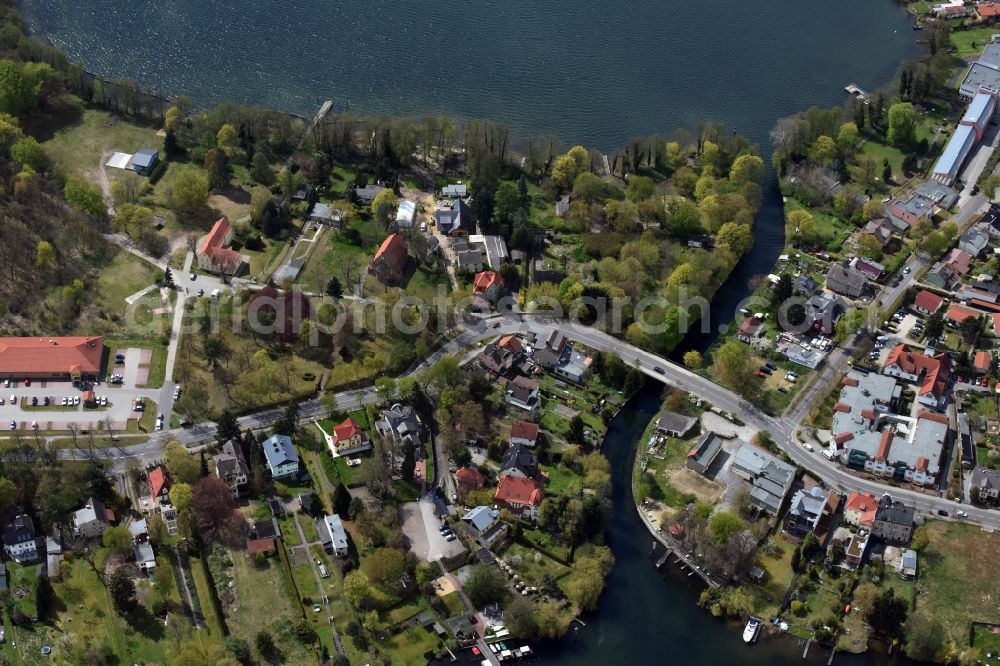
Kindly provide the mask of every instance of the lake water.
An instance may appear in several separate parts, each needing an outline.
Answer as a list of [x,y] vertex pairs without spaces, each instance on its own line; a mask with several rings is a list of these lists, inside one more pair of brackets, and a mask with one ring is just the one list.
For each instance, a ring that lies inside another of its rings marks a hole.
[[[917,53],[914,34],[901,8],[890,0],[788,1],[757,3],[742,1],[594,0],[478,3],[437,0],[416,4],[402,0],[214,0],[22,0],[30,25],[88,68],[107,77],[131,77],[167,96],[188,95],[201,105],[227,100],[259,104],[309,115],[327,98],[357,114],[426,115],[493,118],[508,123],[518,135],[557,135],[568,145],[580,143],[610,152],[634,136],[694,127],[701,120],[721,121],[760,144],[768,157],[767,134],[777,118],[814,105],[834,105],[844,98],[843,86],[852,82],[869,89],[886,84],[902,60]],[[587,625],[544,650],[537,662],[571,666],[618,664],[801,664],[800,650],[783,641],[768,641],[746,649],[737,632],[694,607],[698,592],[681,579],[663,580],[648,556],[651,540],[631,503],[628,482],[635,442],[660,405],[656,389],[647,387],[612,424],[605,447],[615,473],[615,518],[608,539],[617,559],[598,613],[585,619]],[[773,176],[767,182],[752,249],[714,300],[712,329],[731,319],[753,276],[768,273],[784,243],[781,203]],[[713,336],[691,335],[685,346],[703,348]],[[879,659],[837,656],[837,663],[873,663]],[[825,663],[825,651],[813,649],[808,663]]]

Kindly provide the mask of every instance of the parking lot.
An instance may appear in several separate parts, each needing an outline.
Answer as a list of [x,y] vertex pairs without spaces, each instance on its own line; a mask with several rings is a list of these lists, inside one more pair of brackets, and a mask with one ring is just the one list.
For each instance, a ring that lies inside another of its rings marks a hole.
[[[133,410],[133,397],[143,397],[147,403],[160,399],[160,389],[137,389],[136,384],[145,383],[152,351],[138,348],[118,350],[111,348],[109,354],[124,354],[124,363],[115,363],[116,372],[123,374],[123,382],[117,385],[101,382],[94,383],[92,389],[99,404],[90,408],[83,404],[83,390],[68,381],[31,381],[27,387],[23,381],[9,381],[10,386],[0,385],[0,431],[23,430],[68,430],[73,424],[82,429],[106,427],[109,419],[114,430],[125,430],[129,419],[138,419],[142,414]],[[50,401],[48,406],[44,405],[46,397]],[[33,398],[38,404],[32,404]]]
[[441,521],[436,514],[434,503],[429,497],[423,497],[419,501],[404,503],[401,508],[403,519],[402,530],[410,542],[411,548],[416,555],[423,561],[432,561],[445,557],[452,557],[459,554],[465,550],[461,540],[456,538],[452,541],[447,541],[440,531]]

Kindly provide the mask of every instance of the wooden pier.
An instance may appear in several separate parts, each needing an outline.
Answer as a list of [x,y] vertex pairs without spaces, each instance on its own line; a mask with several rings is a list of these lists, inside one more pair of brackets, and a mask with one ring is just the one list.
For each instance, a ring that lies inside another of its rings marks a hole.
[[863,101],[866,103],[868,102],[870,98],[867,92],[862,89],[861,87],[854,83],[851,83],[845,86],[845,91]]

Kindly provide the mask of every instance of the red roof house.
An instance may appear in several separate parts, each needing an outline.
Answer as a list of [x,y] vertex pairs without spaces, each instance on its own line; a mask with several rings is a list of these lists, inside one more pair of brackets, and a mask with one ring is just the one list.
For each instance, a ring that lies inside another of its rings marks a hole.
[[213,226],[207,235],[203,237],[196,252],[199,268],[212,272],[221,273],[235,274],[238,270],[243,261],[242,256],[236,251],[226,247],[231,242],[233,234],[232,226],[226,217],[221,217]]
[[992,361],[992,355],[990,351],[979,350],[974,353],[973,366],[977,373],[984,374],[990,373],[989,372]]
[[511,475],[501,477],[495,495],[495,503],[510,510],[514,514],[526,519],[533,520],[544,497],[544,493],[541,485],[536,479]]
[[371,445],[367,434],[354,419],[349,417],[342,422],[334,426],[333,433],[328,443],[331,448],[331,453],[337,456],[345,455],[369,449]]
[[487,291],[494,286],[503,283],[502,277],[496,271],[486,271],[475,274],[473,294],[477,296],[486,296]]
[[927,290],[921,290],[916,296],[914,300],[913,307],[916,311],[926,314],[933,314],[939,310],[944,301],[943,297]]
[[163,466],[157,466],[149,472],[147,478],[151,496],[155,504],[164,498],[168,497],[169,491],[172,485],[172,481],[168,472]]
[[373,257],[367,271],[382,283],[387,285],[394,284],[399,284],[402,279],[407,257],[407,247],[405,239],[401,234],[393,233],[385,239]]
[[539,431],[539,426],[533,423],[518,421],[512,424],[510,436],[510,444],[515,445],[520,444],[532,447],[536,445]]
[[751,316],[744,319],[739,328],[737,334],[737,339],[744,342],[749,343],[758,338],[763,334],[764,330],[763,321]]
[[956,272],[963,275],[967,273],[970,268],[971,256],[964,251],[954,247],[942,263],[949,266]]
[[262,553],[265,555],[270,555],[276,552],[275,542],[273,538],[263,538],[259,539],[248,540],[246,544],[247,553],[252,556],[258,553]]
[[103,336],[77,336],[75,337],[12,337],[0,338],[0,376],[18,379],[50,377],[61,378],[71,377],[76,380],[83,374],[98,375],[102,368],[101,362],[104,351]]
[[457,470],[455,474],[459,494],[463,496],[471,490],[482,488],[485,483],[485,478],[479,470],[471,467],[462,467]]
[[871,494],[854,491],[850,494],[845,508],[844,515],[845,522],[856,526],[861,524],[862,517],[869,512],[874,512],[878,505],[878,500]]
[[956,304],[952,304],[944,315],[946,320],[956,326],[969,317],[976,318],[982,316],[982,312]]
[[1000,3],[992,2],[982,2],[975,5],[976,12],[981,20],[995,20],[1000,17]]
[[943,353],[933,356],[909,351],[905,345],[900,344],[891,351],[883,367],[883,374],[921,384],[918,390],[918,402],[933,407],[939,407],[945,396],[951,374],[951,358]]

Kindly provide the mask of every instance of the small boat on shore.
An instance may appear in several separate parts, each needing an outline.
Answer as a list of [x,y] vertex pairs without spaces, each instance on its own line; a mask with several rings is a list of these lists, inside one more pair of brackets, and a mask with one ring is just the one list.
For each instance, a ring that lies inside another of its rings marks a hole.
[[756,640],[760,627],[760,620],[751,616],[748,621],[743,632],[743,639],[745,643],[752,644]]

